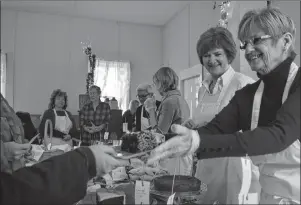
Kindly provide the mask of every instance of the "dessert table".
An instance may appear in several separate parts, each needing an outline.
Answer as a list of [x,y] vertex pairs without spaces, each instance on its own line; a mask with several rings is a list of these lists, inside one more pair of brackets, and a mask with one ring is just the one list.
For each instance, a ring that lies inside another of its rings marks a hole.
[[[108,182],[93,182],[88,182],[87,194],[81,201],[76,204],[89,204],[93,205],[106,204],[110,204],[107,202],[102,203],[100,198],[104,198],[104,196],[111,196],[115,195],[125,196],[124,204],[135,204],[135,180],[129,180],[128,178],[122,181],[113,181],[109,187],[107,186]],[[154,179],[150,182],[149,199],[150,204],[167,204],[161,201],[166,201],[169,195],[170,195],[170,191],[166,192],[155,191],[153,188],[154,187],[153,183]],[[184,197],[191,199],[197,199],[197,204],[201,204],[201,201],[204,196],[205,192],[188,192],[184,193]],[[120,146],[113,146],[117,153],[121,153],[125,156],[131,154],[120,150]],[[185,204],[194,204],[193,201],[189,203],[182,203]],[[183,197],[183,194],[179,193],[179,196]],[[90,189],[89,187],[93,187],[94,185],[94,189]],[[112,171],[110,175],[112,178]],[[173,175],[167,175],[171,177]],[[191,196],[187,197],[187,194]],[[204,185],[202,183],[201,187]],[[155,200],[158,199],[159,201]],[[186,176],[184,177],[190,177]],[[106,178],[108,177],[103,177]]]

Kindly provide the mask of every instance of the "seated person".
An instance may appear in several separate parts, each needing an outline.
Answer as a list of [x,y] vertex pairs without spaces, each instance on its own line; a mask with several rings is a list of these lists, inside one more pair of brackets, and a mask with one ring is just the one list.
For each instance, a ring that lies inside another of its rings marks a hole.
[[138,100],[131,100],[129,105],[129,109],[125,111],[122,117],[122,119],[123,123],[127,123],[127,129],[130,131],[132,131],[135,126],[135,115],[136,111],[139,106],[139,104]]
[[64,92],[59,89],[55,90],[54,90],[51,96],[49,104],[49,109],[44,112],[40,126],[39,125],[39,130],[41,137],[45,137],[44,136],[45,123],[47,119],[51,120],[51,121],[53,125],[53,130],[52,145],[58,145],[67,144],[71,146],[73,146],[72,137],[76,135],[77,133],[76,125],[73,117],[71,113],[66,110],[67,106],[68,98],[66,92]]
[[110,121],[111,117],[111,112],[109,104],[104,102],[101,102],[100,98],[101,94],[101,88],[95,85],[92,85],[89,89],[89,94],[90,102],[83,106],[83,107],[80,112],[80,125],[82,130],[82,134],[81,138],[82,142],[81,145],[84,146],[88,146],[94,144],[98,141],[101,141],[105,132],[108,128],[108,125]]
[[[25,137],[26,140],[29,141],[35,136],[39,133],[38,132],[36,128],[34,126],[29,113],[27,112],[22,112],[18,111],[20,112],[16,112],[16,114],[20,119],[23,125]],[[36,138],[33,142],[33,144],[39,144],[39,140],[37,139]]]
[[[153,87],[149,84],[140,84],[137,88],[137,97],[141,105],[137,108],[136,113],[136,127],[135,131],[143,131],[148,130],[152,128],[151,126],[148,112],[145,110],[144,103],[145,102],[147,98],[155,96],[154,95],[152,88]],[[156,107],[158,108],[160,104],[160,101],[156,101]]]

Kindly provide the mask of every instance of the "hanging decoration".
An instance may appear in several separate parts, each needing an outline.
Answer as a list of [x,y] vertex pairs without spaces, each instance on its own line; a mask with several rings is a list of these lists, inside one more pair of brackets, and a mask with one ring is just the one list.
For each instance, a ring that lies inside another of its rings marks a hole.
[[[232,17],[233,7],[232,5],[231,7],[231,1],[224,1],[219,5],[218,6],[220,9],[221,18],[219,20],[218,26],[221,26],[227,28],[228,24],[228,20]],[[214,2],[213,10],[214,9],[216,9],[217,5],[216,7],[216,2]]]
[[84,53],[88,56],[89,64],[89,69],[86,80],[86,92],[88,93],[90,86],[92,86],[94,83],[94,74],[96,63],[96,55],[94,54],[92,54],[92,49],[90,41],[86,42],[81,42],[83,50]]

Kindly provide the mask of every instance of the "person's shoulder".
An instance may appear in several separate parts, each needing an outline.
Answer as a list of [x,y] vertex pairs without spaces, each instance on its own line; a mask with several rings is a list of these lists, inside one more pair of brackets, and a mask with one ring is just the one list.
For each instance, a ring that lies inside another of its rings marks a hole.
[[54,113],[53,109],[48,109],[44,111],[44,115],[49,115],[54,114]]
[[250,96],[253,96],[255,93],[259,85],[260,81],[257,81],[251,84],[247,84],[240,89],[236,91],[235,95],[238,97],[243,98]]
[[110,109],[110,105],[108,103],[104,102],[100,102],[100,104],[103,108],[108,109]]
[[241,88],[249,84],[254,84],[256,81],[252,78],[246,75],[239,72],[235,72],[234,79],[233,79],[238,85],[238,87],[242,87]]
[[162,103],[162,106],[170,106],[174,105],[179,104],[180,100],[181,102],[182,96],[180,95],[172,95],[168,96]]
[[66,110],[65,110],[69,116],[72,116],[72,113],[70,111]]
[[130,110],[129,109],[127,110],[123,113],[123,116],[129,115],[130,114]]

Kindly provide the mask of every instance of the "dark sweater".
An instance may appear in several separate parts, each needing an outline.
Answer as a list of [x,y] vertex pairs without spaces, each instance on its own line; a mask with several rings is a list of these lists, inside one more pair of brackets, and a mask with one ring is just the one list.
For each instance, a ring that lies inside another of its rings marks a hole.
[[80,148],[66,153],[62,155],[53,157],[37,164],[31,167],[22,168],[10,174],[1,172],[0,204],[7,205],[71,205],[82,199],[86,195],[87,182],[96,175],[95,157],[89,148]]
[[[40,136],[44,137],[44,133],[45,123],[47,119],[51,120],[53,124],[53,135],[54,137],[63,138],[65,134],[55,129],[55,114],[53,110],[54,109],[49,109],[44,112],[42,120],[39,126],[39,128]],[[76,124],[72,115],[70,112],[66,111],[69,117],[72,122],[72,127],[69,132],[69,134],[72,138],[76,137],[77,133],[77,131]],[[65,116],[65,112],[63,111],[57,111],[57,115],[60,116]]]
[[136,127],[135,124],[135,112],[133,115],[130,110],[126,110],[122,116],[122,119],[123,123],[128,123],[128,130],[131,131],[132,131],[133,128]]
[[[247,154],[251,156],[268,154],[280,152],[285,149],[298,139],[300,139],[300,67],[294,81],[291,86],[287,100],[282,104],[282,97],[291,64],[295,56],[288,58],[267,75],[260,77],[260,80],[243,88],[237,92],[228,105],[209,123],[205,126],[198,129],[201,140],[200,146],[198,150],[198,154],[199,158],[212,158],[232,156],[244,156]],[[258,127],[250,132],[253,101],[255,93],[262,79],[265,85],[261,103]],[[244,131],[243,133],[237,132],[241,130]]]

